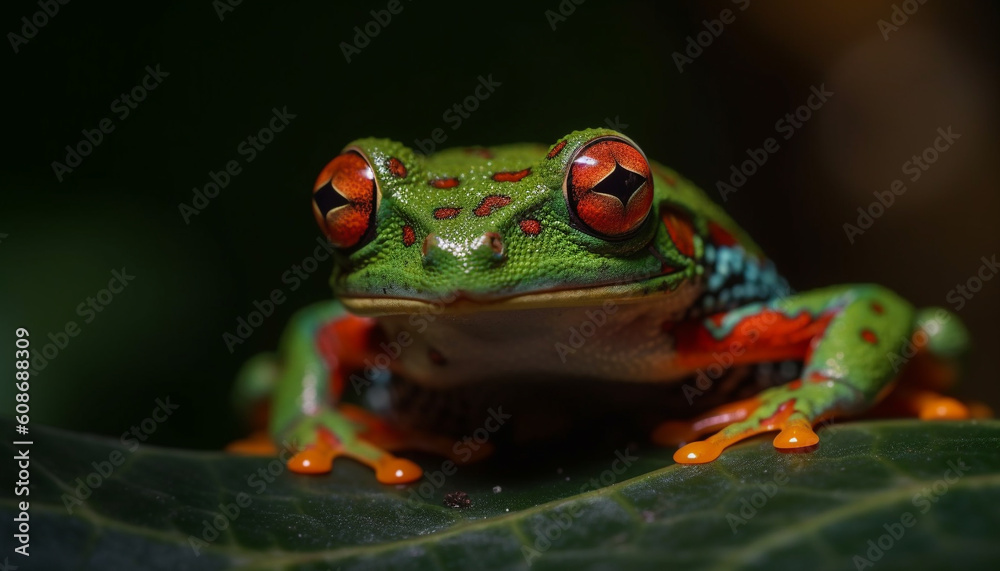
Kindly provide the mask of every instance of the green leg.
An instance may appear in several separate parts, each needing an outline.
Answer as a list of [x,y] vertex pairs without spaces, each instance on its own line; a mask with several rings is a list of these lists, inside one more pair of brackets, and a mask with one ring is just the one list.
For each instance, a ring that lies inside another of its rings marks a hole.
[[280,369],[274,387],[271,416],[269,430],[273,438],[277,441],[287,438],[303,418],[318,413],[323,406],[333,403],[333,397],[330,393],[330,368],[320,354],[317,343],[321,329],[329,323],[348,316],[337,302],[326,302],[305,308],[294,315],[280,341]]
[[[728,446],[753,435],[776,430],[781,431],[774,441],[775,447],[786,449],[804,448],[818,444],[818,437],[812,430],[813,424],[829,416],[857,413],[868,409],[886,395],[898,373],[898,364],[892,359],[907,347],[918,323],[916,313],[912,306],[890,291],[876,285],[856,285],[817,290],[763,304],[755,308],[739,310],[726,318],[733,322],[766,312],[774,312],[791,318],[805,314],[815,323],[825,320],[827,324],[806,345],[802,378],[782,386],[767,389],[754,398],[725,409],[726,418],[735,420],[704,441],[694,442],[678,450],[674,457],[678,463],[701,463],[713,460]],[[941,331],[933,346],[944,354],[960,351],[963,341],[954,327]],[[794,339],[786,330],[761,325],[760,337],[765,340],[774,332]],[[772,349],[785,341],[770,339]],[[753,350],[746,353],[753,358]]]
[[[345,416],[336,405],[337,396],[331,392],[331,373],[338,359],[358,358],[357,351],[342,349],[331,355],[321,355],[319,345],[321,330],[335,348],[359,343],[357,339],[338,339],[338,335],[361,337],[367,334],[367,323],[346,313],[338,302],[328,302],[306,308],[294,316],[282,340],[280,349],[281,365],[275,383],[269,428],[272,439],[277,443],[291,441],[299,451],[287,464],[292,471],[312,474],[329,472],[336,457],[344,456],[357,460],[375,469],[378,480],[384,483],[405,483],[421,478],[422,470],[411,462],[395,457],[357,436],[365,427]],[[335,324],[342,327],[327,328]]]
[[233,405],[242,419],[251,420],[255,409],[261,404],[266,402],[269,398],[280,374],[279,364],[276,355],[272,353],[261,353],[248,360],[239,371],[232,395]]

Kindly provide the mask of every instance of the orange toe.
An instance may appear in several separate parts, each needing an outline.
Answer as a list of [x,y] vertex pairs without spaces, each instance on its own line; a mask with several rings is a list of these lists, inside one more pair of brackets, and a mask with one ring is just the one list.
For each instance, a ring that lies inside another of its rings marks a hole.
[[721,454],[725,447],[723,444],[718,443],[706,440],[706,441],[693,442],[684,446],[674,453],[673,457],[674,461],[680,464],[698,464],[710,462],[716,459]]
[[376,461],[374,466],[376,474],[376,479],[383,484],[403,484],[415,481],[422,477],[422,469],[414,463],[408,460],[387,455]]
[[919,418],[923,420],[953,420],[966,419],[970,417],[970,412],[967,407],[955,399],[942,396],[924,401],[920,403]]
[[323,474],[332,471],[332,463],[336,454],[334,450],[325,446],[314,446],[301,451],[297,453],[288,461],[287,466],[290,471],[302,474]]
[[964,404],[956,399],[946,396],[934,391],[916,387],[899,386],[891,393],[880,406],[880,410],[889,414],[905,416],[914,416],[923,420],[956,420],[972,418],[981,418],[991,416],[988,408],[976,403]]
[[819,437],[813,430],[810,423],[804,419],[793,419],[788,422],[774,439],[773,444],[777,449],[791,449],[804,448],[814,446],[819,443]]

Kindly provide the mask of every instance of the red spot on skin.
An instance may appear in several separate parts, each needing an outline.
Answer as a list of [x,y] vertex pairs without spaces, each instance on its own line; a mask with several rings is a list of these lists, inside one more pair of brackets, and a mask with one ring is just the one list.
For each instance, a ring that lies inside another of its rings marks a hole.
[[402,228],[403,236],[403,240],[404,244],[408,247],[414,244],[416,240],[416,237],[414,229],[411,226],[407,225]]
[[800,379],[796,379],[787,385],[790,390],[795,390],[799,389],[802,385],[802,381]]
[[738,242],[731,233],[716,223],[714,222],[709,222],[708,227],[711,239],[714,244],[722,246],[733,246],[738,244]]
[[452,177],[448,177],[444,178],[432,179],[429,183],[432,186],[439,189],[447,189],[456,187],[459,183],[459,179]]
[[528,168],[523,170],[514,172],[497,172],[492,177],[494,181],[501,182],[518,182],[530,173],[532,169]]
[[829,380],[826,376],[819,372],[814,372],[809,376],[809,381],[815,383],[820,383]]
[[873,345],[878,343],[878,339],[875,333],[869,329],[864,329],[861,333],[862,339],[866,342]]
[[534,236],[539,234],[541,229],[540,223],[538,220],[530,219],[526,219],[519,222],[519,224],[521,229],[524,233],[529,235]]
[[662,175],[666,182],[671,186],[676,186],[676,180],[673,176],[664,174]]
[[870,306],[873,312],[880,315],[884,313],[884,308],[880,303],[876,302],[872,302],[871,306]]
[[694,228],[687,214],[675,209],[668,208],[663,210],[662,216],[662,220],[672,241],[678,249],[681,254],[688,257],[693,257],[695,253],[694,236]]
[[388,165],[390,172],[392,175],[398,178],[404,178],[407,174],[407,170],[405,166],[399,159],[393,157],[389,159]]
[[499,195],[491,195],[483,198],[483,199],[473,212],[478,217],[483,217],[488,216],[496,210],[501,208],[509,204],[511,200],[510,197]]
[[436,219],[441,220],[446,219],[450,219],[454,218],[458,216],[462,209],[458,207],[442,207],[434,210],[433,214]]
[[493,153],[488,149],[481,147],[470,147],[462,150],[467,154],[477,155],[485,159],[490,159],[494,157]]
[[566,145],[566,141],[562,140],[555,145],[549,152],[546,156],[547,159],[551,159],[558,155],[563,149]]

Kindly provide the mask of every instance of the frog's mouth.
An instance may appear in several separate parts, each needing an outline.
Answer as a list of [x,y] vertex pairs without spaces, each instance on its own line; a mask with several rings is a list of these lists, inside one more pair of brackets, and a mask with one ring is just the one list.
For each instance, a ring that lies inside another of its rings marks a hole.
[[476,295],[460,291],[435,300],[411,298],[340,295],[338,298],[347,310],[357,315],[370,317],[405,314],[455,314],[494,311],[507,311],[538,308],[596,306],[609,302],[617,304],[627,304],[653,301],[662,302],[669,298],[688,304],[698,295],[698,287],[694,284],[685,282],[674,289],[664,289],[653,291],[636,288],[636,284],[619,284],[534,292],[513,295],[502,297]]

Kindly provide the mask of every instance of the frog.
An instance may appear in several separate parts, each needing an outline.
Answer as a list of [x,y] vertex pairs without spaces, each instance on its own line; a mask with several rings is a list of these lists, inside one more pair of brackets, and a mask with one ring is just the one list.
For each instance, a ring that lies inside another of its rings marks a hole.
[[[867,282],[794,292],[762,250],[708,194],[675,171],[653,160],[627,135],[611,129],[591,128],[572,132],[553,143],[451,148],[427,156],[386,138],[361,138],[350,143],[322,169],[312,188],[312,214],[334,255],[333,298],[302,309],[291,320],[276,353],[251,358],[239,376],[244,394],[271,394],[265,435],[233,445],[236,451],[275,449],[279,443],[294,442],[285,460],[289,471],[306,474],[330,473],[335,459],[346,458],[370,467],[381,484],[405,484],[422,478],[421,466],[397,453],[412,448],[455,457],[454,439],[425,429],[403,430],[381,415],[344,400],[345,391],[371,385],[371,375],[356,374],[365,369],[432,390],[513,384],[553,411],[587,381],[611,387],[676,386],[691,401],[710,391],[718,403],[698,414],[658,418],[648,436],[655,445],[678,447],[672,458],[678,465],[714,462],[727,448],[756,435],[775,432],[775,450],[808,452],[819,447],[818,426],[830,419],[879,411],[931,420],[968,419],[974,408],[943,393],[954,381],[970,343],[967,329],[952,312],[939,307],[917,308],[885,287]],[[732,378],[775,363],[793,363],[792,372],[762,388],[736,394]],[[543,380],[552,389],[542,398],[531,389]]]

